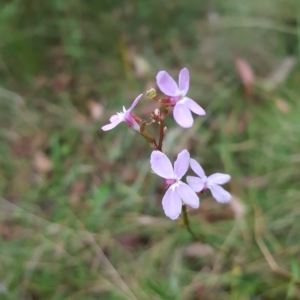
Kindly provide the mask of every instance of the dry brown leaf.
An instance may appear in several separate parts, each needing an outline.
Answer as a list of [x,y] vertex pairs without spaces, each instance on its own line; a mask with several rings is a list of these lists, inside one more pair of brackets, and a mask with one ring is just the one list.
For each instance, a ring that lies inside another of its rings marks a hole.
[[146,215],[139,215],[135,220],[138,226],[149,226],[156,225],[162,221],[162,220],[156,217],[154,217]]
[[56,76],[54,80],[54,86],[57,91],[62,91],[66,90],[67,87],[71,79],[71,78],[68,74],[64,73],[61,73]]
[[138,171],[132,167],[128,166],[126,168],[122,168],[120,172],[120,177],[122,178],[122,182],[127,183],[132,183],[136,181],[138,175]]
[[43,142],[44,142],[45,138],[45,134],[40,133],[42,134],[37,134],[33,136],[28,136],[19,138],[12,146],[12,152],[15,156],[20,157],[30,157]]
[[66,255],[68,253],[65,250],[65,244],[63,242],[59,241],[60,242],[55,242],[54,245],[55,256],[59,258],[60,258]]
[[253,178],[245,177],[243,178],[243,182],[246,187],[253,187],[258,188],[256,187],[261,187],[265,186],[269,184],[269,181],[268,176],[261,176]]
[[0,227],[0,233],[3,240],[9,240],[13,237],[14,231],[13,225],[12,222],[8,221],[4,220],[6,221],[1,222]]
[[281,84],[287,77],[290,73],[294,67],[297,61],[295,57],[291,56],[292,57],[288,57],[284,58],[280,65],[275,70],[272,74],[268,76],[267,81],[270,84],[271,88],[275,87]]
[[33,163],[35,168],[38,172],[44,173],[48,173],[49,172],[53,169],[53,165],[51,160],[42,152],[41,151],[37,151],[34,155],[33,159]]
[[132,54],[131,57],[132,62],[134,66],[135,75],[138,77],[144,77],[150,73],[151,69],[151,67],[147,60],[143,57],[139,55],[135,54]]
[[214,250],[210,245],[206,244],[203,244],[199,242],[196,242],[192,244],[186,247],[185,246],[184,252],[185,256],[191,258],[204,257],[212,255],[216,252]]
[[87,123],[88,122],[88,118],[84,115],[80,113],[76,113],[73,119],[74,123],[77,125],[83,125]]
[[244,90],[246,96],[248,96],[252,94],[253,82],[254,84],[255,77],[254,73],[251,67],[247,61],[241,58],[236,58],[235,60],[235,64],[237,72],[241,80]]
[[84,180],[80,179],[79,179],[75,181],[71,188],[70,200],[70,204],[74,207],[78,207],[80,203],[80,198],[81,194],[85,191],[86,186]]
[[41,75],[37,76],[34,80],[35,89],[36,88],[40,88],[44,86],[45,86],[45,85],[47,82],[47,77],[43,75]]
[[100,119],[103,114],[104,109],[102,104],[96,101],[92,100],[91,99],[88,103],[89,111],[90,111],[90,115],[94,121],[96,121]]
[[246,208],[245,206],[237,196],[232,195],[232,198],[230,202],[229,203],[231,209],[233,213],[235,219],[238,219],[243,218],[246,212]]
[[28,157],[32,154],[33,150],[32,141],[33,139],[30,137],[22,137],[22,138],[17,141],[17,142],[13,144],[12,149],[12,153],[15,155],[13,156],[22,157]]
[[241,134],[246,130],[247,130],[249,122],[251,121],[251,111],[247,110],[248,111],[243,112],[240,117],[238,121],[237,128],[238,133]]
[[33,181],[33,177],[32,168],[29,164],[26,163],[20,168],[18,170],[10,181],[9,183],[9,187],[6,193],[8,200],[15,203],[19,201],[32,185]]
[[286,114],[290,111],[290,105],[284,100],[279,98],[275,100],[276,107],[283,113]]
[[116,237],[116,239],[126,250],[131,251],[135,249],[140,246],[142,246],[148,243],[149,242],[148,238],[142,236],[137,234],[129,233],[124,233]]

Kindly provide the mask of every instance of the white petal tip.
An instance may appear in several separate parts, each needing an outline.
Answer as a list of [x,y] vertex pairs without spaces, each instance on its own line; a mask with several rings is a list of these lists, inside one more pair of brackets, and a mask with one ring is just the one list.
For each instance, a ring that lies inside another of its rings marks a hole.
[[101,129],[104,131],[108,131],[112,129],[112,128],[107,127],[107,125],[103,126]]
[[167,218],[168,217],[173,220],[174,220],[178,219],[179,215],[173,216],[168,216],[167,214]]
[[196,205],[189,205],[190,207],[194,209],[198,209],[200,206],[200,202]]
[[183,128],[191,128],[193,124],[188,126],[184,125],[182,125],[178,124]]
[[225,204],[230,202],[232,198],[231,195],[229,199],[229,197],[227,198],[222,198],[216,199],[217,202],[221,204]]
[[194,122],[190,123],[186,123],[178,122],[179,121],[175,119],[175,120],[178,124],[179,125],[183,128],[191,128],[192,127]]

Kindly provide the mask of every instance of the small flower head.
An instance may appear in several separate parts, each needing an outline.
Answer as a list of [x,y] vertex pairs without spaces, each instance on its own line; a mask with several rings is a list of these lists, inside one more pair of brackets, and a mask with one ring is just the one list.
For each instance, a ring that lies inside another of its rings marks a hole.
[[131,106],[127,111],[123,105],[123,112],[119,112],[111,117],[110,120],[111,123],[104,126],[102,128],[103,131],[107,131],[112,129],[116,127],[119,123],[124,122],[126,122],[127,123],[129,127],[138,132],[140,131],[140,125],[136,122],[131,113],[131,112],[135,106],[136,106],[143,94],[141,94],[136,98]]
[[207,177],[204,171],[198,162],[194,159],[190,159],[190,165],[192,169],[199,177],[191,176],[187,176],[187,181],[189,186],[196,192],[200,192],[205,190],[210,189],[213,196],[219,203],[228,203],[231,199],[231,194],[222,188],[220,185],[227,183],[231,179],[230,175],[221,173],[216,173],[211,175]]
[[206,114],[203,108],[200,106],[193,100],[185,96],[189,89],[189,72],[187,68],[185,68],[180,71],[179,76],[179,83],[178,85],[170,75],[165,71],[159,71],[156,77],[157,84],[161,91],[170,98],[170,102],[174,105],[174,109],[173,114],[174,118],[179,125],[185,128],[188,128],[192,126],[194,121],[192,116],[191,111],[199,115],[204,115]]
[[185,174],[189,167],[190,155],[188,151],[184,150],[179,153],[173,167],[168,157],[163,153],[159,151],[154,150],[151,155],[150,161],[153,172],[165,179],[165,183],[170,186],[169,187],[164,196],[162,202],[163,208],[165,213],[169,218],[173,219],[177,219],[181,212],[182,208],[182,201],[193,208],[199,208],[199,199],[195,192],[192,189],[192,188],[185,183],[180,180]]

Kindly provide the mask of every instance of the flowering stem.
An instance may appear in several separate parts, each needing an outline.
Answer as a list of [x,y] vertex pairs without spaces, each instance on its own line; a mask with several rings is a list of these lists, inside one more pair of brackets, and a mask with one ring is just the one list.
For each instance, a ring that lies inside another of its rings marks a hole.
[[187,208],[185,204],[183,204],[182,207],[183,216],[184,224],[187,230],[193,238],[195,241],[199,241],[205,243],[206,241],[204,236],[202,234],[201,237],[197,237],[197,236],[192,230],[190,226],[189,218],[188,217]]
[[162,147],[164,135],[164,121],[161,117],[160,120],[160,128],[159,137],[159,141],[157,149],[158,150],[162,152]]

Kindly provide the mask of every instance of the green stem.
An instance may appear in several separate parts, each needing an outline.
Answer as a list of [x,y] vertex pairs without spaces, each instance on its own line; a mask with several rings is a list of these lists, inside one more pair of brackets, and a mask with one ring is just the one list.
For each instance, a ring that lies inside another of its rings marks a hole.
[[198,237],[193,231],[190,226],[189,218],[188,217],[187,208],[185,204],[183,204],[182,207],[183,216],[184,224],[187,230],[188,231],[195,241],[199,241],[203,243],[207,242],[206,241],[205,237],[202,235]]

